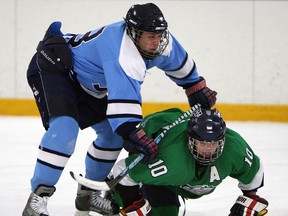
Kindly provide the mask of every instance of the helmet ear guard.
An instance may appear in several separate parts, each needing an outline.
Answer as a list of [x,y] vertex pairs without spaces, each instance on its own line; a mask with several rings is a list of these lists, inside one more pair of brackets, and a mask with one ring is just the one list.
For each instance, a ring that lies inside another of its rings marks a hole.
[[131,29],[131,33],[130,33],[132,38],[135,39],[136,39],[136,33],[134,28]]
[[[220,113],[217,109],[209,110],[211,109],[205,109],[199,108],[193,115],[188,123],[188,135],[189,139],[188,146],[191,153],[198,163],[204,165],[208,165],[214,162],[222,153],[225,141],[226,125]],[[196,145],[201,145],[201,152],[199,151],[199,147]],[[213,145],[215,146],[213,150],[211,149]]]

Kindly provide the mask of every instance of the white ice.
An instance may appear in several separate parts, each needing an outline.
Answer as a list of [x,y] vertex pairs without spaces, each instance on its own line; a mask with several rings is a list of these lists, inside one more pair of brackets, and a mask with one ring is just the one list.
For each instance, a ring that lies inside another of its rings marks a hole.
[[[0,116],[0,139],[1,137],[0,152],[1,167],[0,176],[1,189],[0,196],[1,215],[10,216],[20,216],[30,193],[30,179],[32,175],[37,155],[37,151],[39,143],[44,132],[41,121],[38,117],[12,117]],[[227,126],[237,131],[243,136],[258,155],[262,158],[265,168],[265,186],[258,191],[258,194],[265,198],[269,201],[269,216],[288,216],[288,189],[287,185],[288,173],[288,123],[254,122],[227,122]],[[71,216],[75,213],[74,202],[77,187],[77,183],[70,177],[69,172],[71,170],[84,173],[84,160],[87,148],[95,137],[94,131],[87,129],[79,133],[76,149],[74,154],[70,159],[64,171],[60,180],[56,185],[57,189],[56,193],[51,197],[48,206],[50,215],[55,216]],[[208,195],[197,200],[190,200],[186,201],[186,215],[191,216],[206,216],[210,215],[221,216],[228,216],[230,208],[233,204],[235,200],[241,193],[237,186],[237,181],[227,178],[216,190],[213,194]],[[182,204],[181,209],[181,215],[184,208]],[[126,155],[121,153],[121,157]]]

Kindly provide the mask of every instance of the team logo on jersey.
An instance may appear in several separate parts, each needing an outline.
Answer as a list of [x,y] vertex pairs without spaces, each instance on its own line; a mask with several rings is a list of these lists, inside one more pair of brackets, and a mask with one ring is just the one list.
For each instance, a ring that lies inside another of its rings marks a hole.
[[193,194],[200,196],[208,193],[214,190],[215,188],[215,186],[211,185],[200,185],[192,186],[188,184],[186,185],[180,186],[180,188]]

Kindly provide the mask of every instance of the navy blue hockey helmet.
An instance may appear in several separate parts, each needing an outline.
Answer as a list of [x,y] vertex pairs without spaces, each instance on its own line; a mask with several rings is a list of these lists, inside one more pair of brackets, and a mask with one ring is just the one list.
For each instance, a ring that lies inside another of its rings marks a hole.
[[[160,9],[155,4],[151,3],[147,3],[145,4],[136,4],[132,6],[128,11],[124,19],[126,23],[127,27],[127,32],[130,37],[133,41],[137,47],[140,53],[144,58],[148,59],[152,59],[157,56],[162,54],[168,44],[169,41],[168,24],[164,17],[164,16]],[[146,52],[139,47],[138,41],[143,32],[150,32],[157,33],[161,34],[161,39],[157,51],[153,53],[149,52],[150,53]]]
[[[208,165],[215,161],[222,153],[225,141],[226,125],[220,113],[217,109],[204,109],[200,108],[196,110],[188,123],[189,149],[192,154],[197,161],[199,163],[203,165]],[[215,145],[215,151],[211,155],[207,153],[200,153],[196,146],[197,143],[199,143],[207,149],[211,148],[211,145]]]

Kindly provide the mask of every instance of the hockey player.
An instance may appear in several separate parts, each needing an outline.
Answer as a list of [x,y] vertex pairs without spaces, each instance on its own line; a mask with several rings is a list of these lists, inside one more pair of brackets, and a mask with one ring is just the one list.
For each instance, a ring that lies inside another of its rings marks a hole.
[[[258,188],[262,187],[264,179],[263,168],[261,161],[244,139],[236,132],[226,127],[225,123],[217,109],[203,109],[201,108],[196,110],[190,120],[184,120],[178,124],[175,124],[165,135],[159,145],[159,151],[157,156],[146,165],[139,163],[130,172],[116,187],[122,199],[124,207],[121,211],[122,215],[146,215],[161,216],[165,215],[174,216],[178,216],[179,205],[178,195],[188,199],[196,199],[208,194],[212,193],[215,189],[225,178],[229,176],[239,181],[239,187],[243,193],[237,198],[236,202],[230,210],[230,216],[261,216],[267,213],[268,202],[256,194]],[[184,113],[180,110],[175,108],[147,116],[140,125],[140,129],[143,129],[148,136],[154,138],[165,129],[164,128]],[[118,162],[113,170],[115,177],[124,169],[137,155],[133,155]],[[126,140],[123,146],[133,152],[134,145]],[[138,183],[145,184],[144,195],[139,189]]]
[[[170,79],[185,90],[190,106],[199,103],[204,107],[209,108],[213,106],[216,100],[216,93],[206,86],[204,78],[199,76],[194,62],[177,40],[168,30],[168,25],[160,9],[153,3],[138,5],[133,5],[128,11],[124,20],[90,31],[85,34],[62,34],[60,21],[51,24],[30,63],[27,74],[28,82],[32,90],[46,131],[39,145],[38,155],[31,183],[32,192],[22,215],[27,216],[49,215],[47,208],[47,200],[55,191],[55,186],[59,179],[66,164],[74,151],[79,129],[90,127],[94,129],[98,136],[91,144],[88,150],[85,162],[86,169],[85,176],[92,180],[104,181],[115,162],[123,146],[123,140],[130,140],[138,151],[145,155],[144,162],[149,162],[158,154],[158,147],[152,138],[144,133],[140,137],[136,126],[142,119],[141,99],[140,88],[147,70],[155,66],[163,70]],[[110,201],[99,196],[100,191],[95,191],[79,186],[75,203],[78,210],[82,213],[94,211],[104,214],[110,214],[114,211]]]

